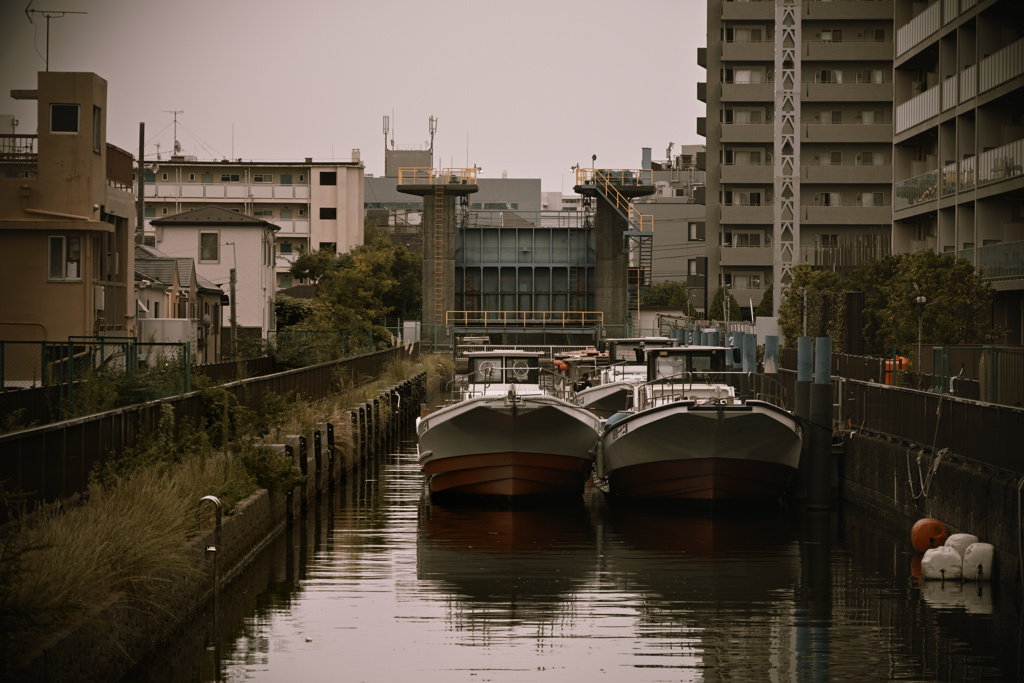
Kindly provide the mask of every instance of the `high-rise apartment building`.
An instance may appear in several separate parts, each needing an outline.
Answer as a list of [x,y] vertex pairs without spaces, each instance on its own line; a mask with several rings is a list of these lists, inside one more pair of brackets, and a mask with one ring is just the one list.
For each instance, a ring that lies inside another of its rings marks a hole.
[[1006,343],[1023,344],[1024,292],[1024,4],[1019,0],[936,0],[930,3],[895,0],[896,45],[893,78],[895,89],[893,247],[900,252],[928,249],[953,254],[971,261],[997,292],[994,322],[1008,331]]
[[768,0],[756,1],[708,0],[708,48],[698,50],[698,62],[707,69],[707,83],[698,83],[698,98],[707,103],[707,116],[697,120],[697,132],[706,137],[706,230],[709,288],[726,285],[740,302],[758,304],[768,285],[774,285],[774,311],[794,265],[802,262],[838,271],[890,253],[892,210],[892,108],[893,2],[888,0]]

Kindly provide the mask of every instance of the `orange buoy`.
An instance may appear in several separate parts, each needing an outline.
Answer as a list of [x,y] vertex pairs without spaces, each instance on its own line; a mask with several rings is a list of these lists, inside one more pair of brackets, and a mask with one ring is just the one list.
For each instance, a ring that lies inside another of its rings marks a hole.
[[913,547],[921,554],[930,549],[943,546],[947,538],[948,534],[942,523],[935,519],[931,518],[924,518],[917,521],[911,530],[911,539]]

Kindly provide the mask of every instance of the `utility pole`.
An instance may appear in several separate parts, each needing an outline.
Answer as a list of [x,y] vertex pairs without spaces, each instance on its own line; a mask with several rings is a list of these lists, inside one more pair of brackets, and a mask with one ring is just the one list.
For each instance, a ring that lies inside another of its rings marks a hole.
[[135,234],[135,244],[140,245],[144,244],[144,148],[145,126],[144,122],[140,122],[139,135],[139,145],[137,174],[137,224]]
[[236,268],[230,268],[230,314],[231,336],[231,350],[233,359],[237,353],[237,329],[236,306]]

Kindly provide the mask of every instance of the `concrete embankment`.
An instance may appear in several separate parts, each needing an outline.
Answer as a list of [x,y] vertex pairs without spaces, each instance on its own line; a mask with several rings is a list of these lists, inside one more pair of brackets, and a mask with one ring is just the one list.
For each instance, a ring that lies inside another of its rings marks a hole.
[[1005,585],[1017,585],[1020,574],[1021,495],[1018,476],[959,458],[948,451],[933,452],[918,446],[862,433],[855,433],[847,439],[841,466],[840,484],[844,500],[886,517],[902,516],[906,524],[906,544],[910,546],[910,531],[915,521],[923,517],[933,517],[942,522],[949,533],[971,533],[996,548],[995,576]]
[[[424,372],[395,386],[382,390],[374,399],[350,408],[347,425],[320,424],[311,434],[291,436],[277,448],[289,455],[307,476],[306,482],[286,494],[261,490],[236,506],[230,515],[224,515],[218,531],[214,503],[197,501],[197,514],[202,514],[201,533],[187,544],[187,552],[194,557],[196,571],[188,576],[170,578],[157,594],[141,600],[115,596],[61,633],[51,635],[19,668],[11,672],[12,680],[57,682],[90,680],[115,681],[123,678],[134,664],[158,646],[185,619],[216,601],[216,593],[248,567],[260,550],[280,536],[291,521],[300,518],[305,509],[332,486],[351,474],[368,458],[387,452],[411,427],[427,394],[427,376]],[[351,441],[351,449],[341,447]]]

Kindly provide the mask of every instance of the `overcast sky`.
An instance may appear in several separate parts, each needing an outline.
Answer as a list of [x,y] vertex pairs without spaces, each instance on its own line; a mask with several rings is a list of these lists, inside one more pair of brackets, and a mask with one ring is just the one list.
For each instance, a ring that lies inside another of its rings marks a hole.
[[180,110],[177,137],[184,152],[204,160],[227,157],[261,161],[346,160],[359,148],[368,174],[384,174],[382,116],[389,115],[395,146],[426,148],[429,116],[436,116],[435,167],[481,166],[481,177],[542,178],[542,190],[572,192],[574,163],[589,166],[594,153],[599,167],[638,168],[643,147],[651,147],[654,159],[664,159],[667,145],[704,144],[694,130],[705,106],[696,99],[696,82],[707,79],[696,63],[697,47],[707,45],[705,0],[588,0],[507,0],[297,0],[270,2],[227,0],[0,0],[0,114],[15,114],[19,132],[36,133],[35,103],[11,100],[10,90],[36,88],[36,72],[45,71],[46,19],[38,13],[27,19],[25,9],[87,11],[50,20],[50,71],[93,71],[108,81],[108,142],[136,154],[139,122],[146,122],[146,159],[170,153],[174,140],[171,110]]

